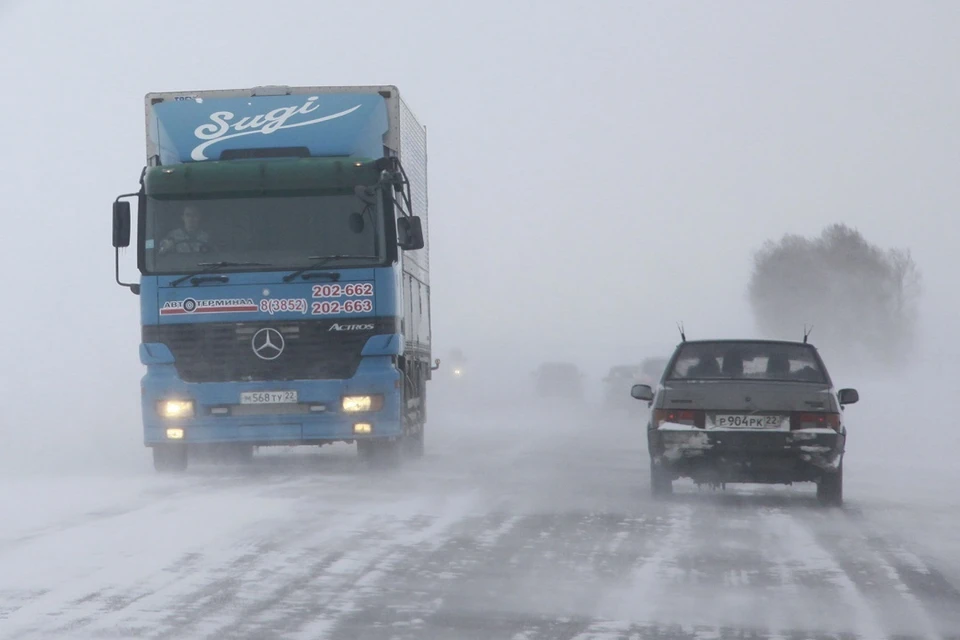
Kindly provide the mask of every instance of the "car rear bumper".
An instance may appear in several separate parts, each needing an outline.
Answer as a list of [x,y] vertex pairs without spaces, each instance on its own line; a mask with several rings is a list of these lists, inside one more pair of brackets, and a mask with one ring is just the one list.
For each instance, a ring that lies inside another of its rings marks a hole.
[[845,445],[845,435],[828,429],[785,431],[712,430],[690,428],[682,430],[658,429],[649,431],[649,446],[652,463],[670,471],[674,477],[687,477],[699,482],[737,482],[784,483],[816,481],[827,473],[835,472],[840,467]]

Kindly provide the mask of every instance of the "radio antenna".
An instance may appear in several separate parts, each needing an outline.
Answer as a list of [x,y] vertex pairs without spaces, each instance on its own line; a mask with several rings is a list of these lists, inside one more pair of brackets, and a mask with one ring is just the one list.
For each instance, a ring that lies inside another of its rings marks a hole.
[[679,331],[681,336],[682,342],[686,342],[686,338],[683,324],[682,322],[678,322],[677,327]]
[[803,341],[805,345],[808,341],[808,337],[812,331],[813,327],[812,323],[808,328],[806,324],[804,324],[804,334]]

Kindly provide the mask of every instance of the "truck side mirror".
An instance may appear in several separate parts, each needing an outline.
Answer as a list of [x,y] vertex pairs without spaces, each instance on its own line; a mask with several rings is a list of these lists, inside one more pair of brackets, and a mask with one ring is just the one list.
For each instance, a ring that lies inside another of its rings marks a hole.
[[422,249],[425,243],[422,228],[421,219],[417,216],[404,216],[397,219],[398,241],[398,246],[403,250],[415,250]]
[[138,193],[128,193],[117,197],[113,204],[113,244],[115,251],[115,277],[117,284],[128,288],[133,293],[139,296],[141,288],[140,284],[134,283],[128,283],[121,281],[119,276],[120,268],[119,249],[130,246],[131,226],[131,208],[129,202],[120,200],[122,198],[138,196]]
[[123,248],[128,247],[130,243],[131,225],[131,210],[129,202],[117,200],[113,204],[113,246],[116,248]]

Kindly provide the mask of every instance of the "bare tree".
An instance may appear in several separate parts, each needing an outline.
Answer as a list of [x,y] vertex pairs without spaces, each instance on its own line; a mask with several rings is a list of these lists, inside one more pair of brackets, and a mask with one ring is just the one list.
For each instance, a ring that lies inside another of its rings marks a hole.
[[887,258],[892,271],[891,284],[893,288],[894,309],[899,314],[915,314],[922,289],[922,278],[909,249],[890,249]]
[[752,309],[760,331],[766,335],[787,338],[800,335],[803,325],[814,324],[817,328],[816,343],[857,362],[892,365],[902,363],[909,357],[916,327],[922,276],[909,251],[902,249],[882,249],[871,244],[856,230],[841,224],[826,227],[815,239],[788,234],[776,242],[768,242],[754,255],[754,267],[748,289]]

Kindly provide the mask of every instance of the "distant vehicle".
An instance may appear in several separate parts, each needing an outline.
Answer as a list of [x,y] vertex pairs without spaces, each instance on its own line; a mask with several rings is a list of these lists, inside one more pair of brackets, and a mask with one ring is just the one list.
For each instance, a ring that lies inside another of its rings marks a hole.
[[755,340],[718,340],[710,341],[685,341],[676,348],[664,375],[665,386],[654,391],[649,385],[635,385],[630,392],[635,399],[652,402],[653,406],[648,432],[652,492],[656,497],[672,493],[672,480],[687,477],[699,484],[722,486],[728,483],[791,484],[797,482],[816,482],[819,501],[826,506],[843,504],[843,459],[847,431],[843,419],[843,408],[859,401],[858,391],[846,388],[837,391],[817,350],[808,343]]
[[584,394],[582,380],[584,375],[575,364],[567,362],[547,362],[541,364],[535,372],[537,394],[541,397],[559,397],[577,400],[582,399]]
[[641,370],[639,384],[647,384],[655,389],[659,383],[669,361],[669,358],[659,357],[651,357],[643,360],[641,364]]
[[455,348],[450,351],[448,358],[448,367],[449,375],[455,380],[459,380],[463,378],[466,367],[466,359],[462,351],[457,348]]
[[620,365],[612,367],[603,379],[604,387],[604,404],[609,407],[616,407],[623,406],[630,400],[627,391],[635,384],[640,383],[651,384],[648,380],[642,377],[643,369],[642,365]]

